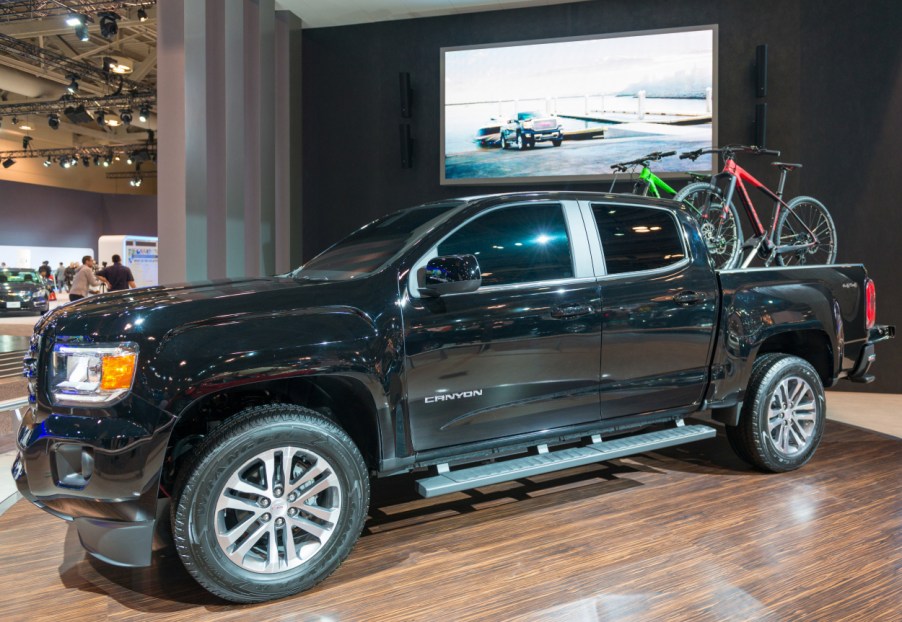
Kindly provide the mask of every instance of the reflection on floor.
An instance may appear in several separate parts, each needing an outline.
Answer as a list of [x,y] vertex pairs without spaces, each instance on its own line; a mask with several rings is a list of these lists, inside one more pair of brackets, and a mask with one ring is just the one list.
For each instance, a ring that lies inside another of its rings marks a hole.
[[0,518],[0,609],[9,620],[55,619],[63,610],[70,619],[187,620],[297,619],[302,620],[556,620],[711,620],[902,620],[902,602],[898,597],[898,569],[902,563],[902,478],[889,476],[902,468],[902,441],[830,421],[823,442],[812,462],[796,472],[773,475],[752,471],[732,454],[723,435],[699,443],[428,500],[414,494],[413,475],[374,481],[370,516],[363,536],[342,568],[316,588],[294,597],[249,608],[222,602],[196,586],[168,545],[157,550],[150,568],[123,570],[86,556],[71,526],[21,501]]

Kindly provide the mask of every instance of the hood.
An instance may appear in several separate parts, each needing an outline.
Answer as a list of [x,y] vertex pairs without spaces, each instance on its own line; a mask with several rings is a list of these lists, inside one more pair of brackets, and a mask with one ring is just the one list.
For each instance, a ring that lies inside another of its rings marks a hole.
[[352,305],[366,287],[358,281],[306,281],[283,277],[245,279],[228,279],[135,289],[98,295],[64,305],[43,317],[35,331],[70,337],[84,337],[94,341],[141,340],[151,337],[159,339],[172,330],[188,325],[207,322],[244,321],[289,313],[296,313],[313,308]]

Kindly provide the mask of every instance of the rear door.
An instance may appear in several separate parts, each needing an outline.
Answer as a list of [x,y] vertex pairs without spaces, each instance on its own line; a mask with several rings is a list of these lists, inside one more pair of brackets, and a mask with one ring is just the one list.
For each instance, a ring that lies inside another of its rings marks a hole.
[[408,409],[413,445],[417,451],[594,421],[599,419],[598,396],[600,321],[598,286],[592,267],[586,231],[578,204],[573,201],[542,201],[501,206],[482,213],[460,226],[417,263],[420,267],[432,256],[471,254],[479,260],[484,284],[477,291],[428,299],[418,297],[414,282],[408,289],[409,298],[404,308]]
[[715,332],[717,308],[717,279],[699,239],[692,240],[672,210],[660,207],[591,202],[588,206],[601,244],[605,274],[599,279],[602,302],[602,330],[600,400],[603,419],[682,407],[700,403],[707,380],[711,345]]

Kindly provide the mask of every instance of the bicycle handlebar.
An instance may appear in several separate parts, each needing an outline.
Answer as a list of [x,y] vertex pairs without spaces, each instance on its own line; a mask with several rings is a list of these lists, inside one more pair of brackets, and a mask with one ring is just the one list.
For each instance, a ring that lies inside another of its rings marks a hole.
[[727,158],[738,152],[756,155],[770,155],[778,157],[781,155],[780,150],[769,149],[752,145],[753,146],[743,145],[729,145],[722,147],[715,147],[707,149],[700,149],[680,154],[680,159],[690,159],[695,160],[702,155],[712,153],[718,153]]
[[653,152],[635,160],[622,162],[611,165],[611,168],[617,171],[623,172],[627,171],[629,167],[634,166],[645,165],[652,161],[658,161],[668,156],[676,155],[676,151],[669,151],[667,152]]

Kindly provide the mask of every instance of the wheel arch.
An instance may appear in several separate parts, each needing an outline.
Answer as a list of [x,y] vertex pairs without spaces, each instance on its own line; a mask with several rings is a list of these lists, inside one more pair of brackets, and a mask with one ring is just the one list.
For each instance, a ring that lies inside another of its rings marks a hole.
[[163,485],[174,482],[185,457],[210,431],[231,417],[248,408],[259,405],[283,403],[306,407],[340,426],[351,438],[361,452],[368,469],[377,470],[383,455],[380,430],[379,409],[372,392],[362,378],[341,374],[325,374],[255,382],[229,387],[204,395],[191,403],[179,413],[168,442],[163,471]]

